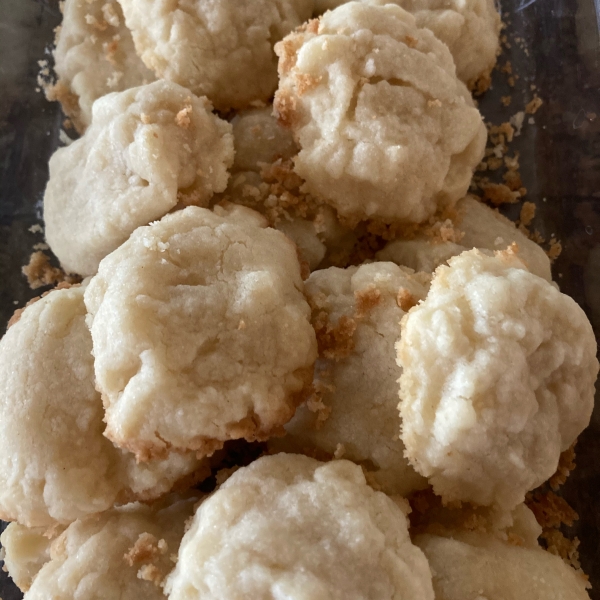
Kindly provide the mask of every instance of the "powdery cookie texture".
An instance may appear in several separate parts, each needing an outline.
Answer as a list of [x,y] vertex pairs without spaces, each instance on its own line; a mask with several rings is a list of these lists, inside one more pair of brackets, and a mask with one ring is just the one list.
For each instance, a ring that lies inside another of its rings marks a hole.
[[582,572],[576,571],[559,558],[539,546],[537,538],[541,531],[532,514],[524,505],[520,505],[515,512],[512,525],[504,530],[486,526],[471,516],[468,527],[460,527],[439,523],[430,523],[425,532],[414,536],[414,542],[424,551],[431,567],[436,600],[475,600],[479,598],[500,598],[508,600],[562,600],[568,598],[574,600],[588,600],[589,596],[586,590],[589,584]]
[[203,466],[194,456],[173,455],[162,461],[137,465],[133,455],[120,450],[104,437],[103,408],[100,396],[94,388],[92,340],[85,323],[84,289],[80,287],[53,291],[25,309],[0,342],[0,435],[3,459],[0,463],[0,514],[3,520],[14,520],[31,527],[70,523],[78,518],[109,509],[115,504],[138,499],[150,499],[166,493],[180,479],[188,476],[193,484],[192,474]]
[[420,234],[411,239],[400,239],[390,242],[377,255],[378,260],[388,260],[415,270],[432,273],[439,265],[447,263],[448,259],[470,249],[476,248],[494,251],[503,250],[515,243],[519,259],[524,262],[530,272],[549,281],[552,281],[550,260],[542,248],[518,229],[513,222],[470,195],[458,202],[452,222],[449,220],[442,225],[452,230],[447,236],[453,240]]
[[235,0],[217,0],[210,2],[199,0],[154,1],[150,0],[120,0],[128,27],[132,30],[136,48],[142,60],[158,77],[174,81],[189,88],[199,95],[207,95],[218,110],[243,109],[258,101],[268,101],[277,87],[277,63],[272,46],[311,16],[313,8],[313,0],[254,0],[250,2]]
[[501,28],[501,19],[493,0],[394,0],[413,14],[419,27],[427,27],[443,42],[448,46],[456,65],[457,77],[471,89],[477,92],[484,92],[491,84],[490,75],[500,51],[499,35]]
[[50,177],[44,197],[45,232],[48,243],[65,270],[87,276],[95,273],[101,259],[124,242],[135,229],[163,216],[178,204],[208,205],[212,195],[225,189],[234,152],[231,125],[214,115],[210,103],[204,98],[198,98],[185,88],[171,82],[159,81],[148,85],[103,97],[94,104],[92,124],[82,138],[57,151],[50,160]]
[[2,553],[0,558],[4,561],[4,566],[13,581],[22,592],[26,592],[31,586],[33,580],[42,567],[50,560],[50,550],[53,534],[47,527],[29,528],[14,522],[9,524],[0,536],[0,542],[2,546]]
[[403,510],[387,496],[369,488],[359,467],[345,460],[324,464],[304,456],[280,454],[262,458],[231,476],[218,491],[200,506],[181,544],[177,566],[165,586],[171,600],[239,598],[307,600],[332,598],[359,599],[433,599],[429,567],[421,552],[411,543]]
[[475,167],[482,158],[487,134],[481,117],[465,85],[456,78],[453,60],[446,46],[429,31],[418,27],[413,16],[398,6],[348,2],[287,37],[276,46],[279,61],[280,85],[275,97],[275,107],[281,121],[292,129],[302,149],[295,160],[296,171],[305,179],[308,191],[334,206],[341,215],[350,222],[373,219],[385,222],[423,222],[442,207],[450,206],[466,194]]
[[430,277],[387,262],[377,262],[347,269],[331,268],[314,272],[306,282],[306,292],[312,308],[313,320],[320,348],[320,356],[316,368],[314,397],[298,409],[295,416],[286,426],[287,437],[269,442],[275,447],[301,452],[342,456],[363,466],[371,483],[389,494],[406,495],[427,485],[426,480],[415,472],[404,457],[404,447],[400,437],[400,420],[398,412],[398,379],[402,370],[397,366],[394,345],[400,335],[400,321],[407,311],[426,296]]
[[62,4],[63,20],[57,31],[54,57],[57,82],[45,88],[49,98],[59,100],[65,111],[81,134],[91,123],[93,101],[111,92],[120,91],[154,81],[154,75],[143,63],[136,53],[131,33],[125,25],[125,21],[119,3],[115,0],[67,0]]
[[230,439],[265,440],[291,418],[311,381],[317,351],[314,331],[310,324],[310,309],[304,297],[296,248],[283,234],[265,226],[263,217],[247,208],[231,206],[226,209],[218,206],[213,212],[192,206],[134,232],[127,242],[102,261],[97,276],[92,279],[85,293],[95,357],[96,386],[102,391],[106,409],[107,436],[118,445],[135,452],[140,460],[161,455],[170,448],[195,450],[200,455],[210,454]]
[[[185,499],[170,499],[159,506],[151,507],[139,504],[132,504],[105,512],[101,515],[74,522],[50,546],[50,560],[39,570],[25,596],[26,600],[81,600],[93,598],[99,600],[137,600],[141,598],[152,600],[164,600],[162,586],[165,579],[174,566],[173,558],[177,553],[184,531],[186,520],[192,516],[197,497]],[[12,549],[6,548],[9,555]]]
[[232,119],[231,123],[233,130],[235,153],[234,163],[232,169],[233,173],[250,171],[260,173],[262,167],[273,163],[280,159],[288,160],[297,154],[298,148],[290,131],[282,126],[273,115],[273,107],[269,105],[263,108],[257,108],[241,111]]
[[418,471],[429,478],[436,492],[446,500],[461,500],[510,508],[523,501],[524,495],[550,477],[557,468],[560,453],[569,447],[588,423],[593,408],[594,384],[598,371],[594,334],[585,314],[573,299],[560,293],[553,285],[527,271],[522,262],[509,250],[490,257],[474,249],[449,260],[449,266],[438,267],[426,300],[410,311],[402,323],[402,335],[397,347],[399,363],[403,368],[400,384],[402,434],[407,456]]
[[[366,3],[377,4],[395,4],[412,13],[418,26],[430,29],[438,38],[447,45],[455,62],[457,77],[471,89],[481,92],[489,87],[491,71],[495,65],[497,56],[500,50],[499,37],[501,26],[501,20],[493,0],[360,0]],[[348,1],[346,0],[315,0],[315,14],[321,14],[327,10],[332,10]]]

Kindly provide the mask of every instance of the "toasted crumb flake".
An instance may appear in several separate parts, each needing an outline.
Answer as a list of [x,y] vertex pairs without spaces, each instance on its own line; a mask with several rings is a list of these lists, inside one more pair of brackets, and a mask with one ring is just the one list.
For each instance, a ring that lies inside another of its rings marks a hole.
[[520,213],[520,224],[525,227],[528,227],[534,219],[536,211],[536,205],[531,202],[525,202],[522,207]]
[[519,192],[513,192],[507,185],[501,184],[488,183],[483,189],[484,195],[484,200],[491,202],[494,206],[499,206],[503,204],[512,204],[518,202],[520,198]]
[[51,265],[49,256],[40,251],[36,251],[31,254],[29,263],[22,268],[22,272],[27,278],[30,288],[34,290],[47,285],[51,285],[63,282],[73,283],[79,280],[78,278],[68,275],[61,269]]
[[542,106],[543,102],[543,101],[540,97],[536,96],[526,105],[525,110],[526,114],[535,114],[540,107]]
[[556,260],[562,252],[562,246],[561,242],[556,239],[555,237],[551,237],[550,242],[550,246],[547,252],[549,258],[552,261]]

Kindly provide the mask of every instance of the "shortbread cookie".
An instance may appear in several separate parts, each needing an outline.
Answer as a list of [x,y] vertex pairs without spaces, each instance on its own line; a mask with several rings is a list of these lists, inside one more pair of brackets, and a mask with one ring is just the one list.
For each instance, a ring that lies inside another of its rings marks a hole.
[[45,232],[48,243],[66,271],[86,276],[94,274],[101,259],[122,244],[136,228],[161,218],[179,203],[207,206],[213,194],[225,190],[228,178],[227,168],[233,163],[233,139],[230,125],[213,114],[207,99],[194,96],[189,90],[170,82],[159,81],[152,84],[103,97],[95,103],[92,124],[82,138],[57,151],[50,160],[50,177],[44,197]]
[[390,498],[368,486],[360,468],[346,460],[324,464],[304,456],[280,454],[263,458],[233,474],[220,489],[200,506],[181,544],[177,566],[165,586],[172,600],[243,598],[285,598],[291,600],[330,598],[386,600],[433,600],[430,569],[424,556],[411,542],[404,511]]
[[400,383],[402,434],[407,456],[418,471],[428,478],[441,498],[511,508],[524,500],[525,493],[547,480],[556,470],[561,452],[568,449],[589,422],[594,402],[594,384],[598,371],[594,332],[585,314],[572,298],[560,293],[553,285],[526,270],[524,265],[510,250],[490,256],[473,249],[449,260],[449,266],[438,267],[426,300],[410,311],[402,323],[402,335],[398,345],[398,360],[403,369]]
[[486,129],[466,87],[456,76],[453,60],[448,48],[427,29],[419,28],[413,16],[395,4],[380,5],[350,2],[324,15],[275,45],[279,57],[280,85],[275,97],[275,107],[281,121],[292,129],[301,149],[295,161],[296,172],[305,179],[308,191],[335,207],[350,223],[371,218],[385,222],[423,222],[441,208],[451,206],[466,194],[475,168],[482,158],[487,136]]
[[278,431],[292,416],[311,381],[317,352],[315,334],[310,322],[310,310],[303,294],[303,285],[295,246],[281,233],[266,227],[259,213],[232,204],[227,209],[216,207],[214,212],[194,206],[170,215],[153,225],[137,229],[126,243],[102,261],[98,274],[91,280],[85,295],[93,341],[96,383],[103,395],[106,408],[107,436],[121,447],[131,450],[142,460],[162,455],[171,448],[196,450],[200,456],[210,454],[230,439],[261,440]]
[[188,1],[120,0],[128,27],[132,30],[136,48],[144,63],[160,77],[188,87],[198,95],[206,95],[218,110],[241,109],[249,107],[253,102],[267,102],[277,87],[277,63],[272,46],[311,16],[314,0],[254,0],[245,3],[238,0]]
[[398,379],[402,371],[396,364],[395,344],[400,334],[400,321],[407,311],[426,296],[430,278],[427,274],[417,274],[388,262],[377,262],[359,267],[331,268],[314,272],[305,283],[320,347],[320,357],[317,363],[315,382],[315,396],[297,410],[295,417],[286,425],[287,437],[273,440],[272,446],[301,452],[341,456],[362,465],[373,482],[386,493],[406,495],[427,485],[426,480],[411,467],[404,455],[404,446],[400,438],[400,420],[398,412]]
[[126,26],[118,0],[65,0],[62,5],[63,19],[56,36],[56,47],[54,51],[54,68],[58,81],[47,89],[48,98],[60,100],[64,110],[81,134],[90,125],[92,118],[92,106],[94,101],[108,93],[120,91],[152,82],[155,78],[153,72],[146,67],[136,53],[131,33]]
[[494,251],[503,250],[516,243],[516,251],[520,260],[525,264],[530,272],[549,281],[552,280],[550,260],[542,248],[518,229],[514,223],[495,210],[487,206],[472,196],[468,196],[457,203],[454,221],[448,224],[457,231],[456,242],[434,238],[426,235],[417,235],[411,239],[402,238],[390,242],[377,255],[378,260],[388,260],[415,270],[432,273],[439,265],[447,262],[449,258],[460,254],[464,251],[475,248]]
[[25,309],[0,342],[0,436],[3,446],[3,459],[0,463],[0,515],[3,520],[14,520],[31,527],[70,523],[76,519],[111,508],[114,504],[139,499],[152,499],[168,492],[177,481],[187,477],[194,483],[193,472],[207,468],[192,455],[172,454],[163,460],[137,465],[134,456],[115,447],[104,435],[103,409],[101,397],[94,387],[92,340],[85,322],[84,290],[81,286],[53,291]]

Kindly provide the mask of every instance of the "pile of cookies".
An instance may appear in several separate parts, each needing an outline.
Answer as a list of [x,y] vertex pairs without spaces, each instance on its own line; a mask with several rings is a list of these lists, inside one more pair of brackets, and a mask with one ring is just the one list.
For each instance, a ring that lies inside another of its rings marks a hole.
[[[45,238],[66,272],[80,276],[81,284],[61,284],[15,314],[0,345],[0,518],[12,522],[1,537],[6,566],[27,600],[158,599],[342,599],[471,600],[588,598],[586,576],[539,545],[540,525],[524,502],[527,494],[554,476],[561,456],[590,422],[598,367],[594,332],[583,311],[552,282],[549,257],[520,228],[466,192],[484,153],[488,133],[470,92],[485,89],[498,54],[500,19],[492,0],[65,0],[55,53],[57,79],[47,92],[58,100],[81,136],[53,154],[44,202]],[[259,459],[238,459],[259,445]]]

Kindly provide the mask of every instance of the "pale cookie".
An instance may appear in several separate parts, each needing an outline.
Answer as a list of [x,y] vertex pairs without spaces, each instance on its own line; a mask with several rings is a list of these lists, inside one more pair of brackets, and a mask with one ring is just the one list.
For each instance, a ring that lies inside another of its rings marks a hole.
[[153,499],[165,493],[179,480],[187,476],[193,484],[193,472],[205,467],[192,456],[173,454],[163,461],[137,465],[134,456],[115,447],[104,435],[103,408],[100,396],[94,387],[92,340],[85,323],[84,288],[74,287],[53,291],[25,309],[0,342],[0,436],[3,458],[0,462],[0,516],[5,520],[16,520],[27,526],[51,526],[57,523],[67,524],[78,518],[109,509],[115,504],[137,499]]
[[[484,91],[489,86],[491,73],[500,50],[499,35],[501,27],[501,20],[493,0],[360,0],[367,3],[378,4],[396,4],[414,15],[418,26],[429,29],[443,42],[447,45],[454,59],[457,75],[469,88]],[[321,14],[327,10],[331,10],[347,2],[347,0],[315,0],[315,14]]]
[[393,500],[369,487],[360,468],[346,460],[323,464],[304,456],[280,454],[261,459],[233,474],[198,510],[181,544],[177,566],[165,586],[171,600],[219,599],[232,598],[307,600],[338,598],[346,600],[433,600],[430,569],[422,553],[411,543],[404,512]]
[[404,446],[400,438],[400,420],[398,412],[398,380],[402,370],[397,366],[394,345],[400,334],[400,322],[405,313],[426,296],[430,277],[387,262],[377,262],[359,267],[331,268],[313,273],[305,284],[320,348],[320,356],[316,368],[314,397],[298,409],[295,416],[286,426],[286,438],[271,440],[272,447],[307,453],[322,453],[339,456],[361,464],[368,473],[369,480],[388,494],[406,495],[427,485],[426,480],[411,467],[404,455]]
[[221,192],[226,188],[228,177],[227,169],[233,162],[233,141],[231,125],[215,116],[208,101],[173,83],[159,81],[152,84],[103,97],[94,104],[92,124],[83,137],[55,153],[50,160],[50,177],[44,197],[45,232],[48,243],[66,271],[88,276],[95,273],[102,258],[122,244],[136,228],[162,217],[179,203],[207,206],[214,192]]
[[118,0],[65,0],[62,4],[63,20],[57,31],[54,55],[54,67],[58,80],[46,90],[49,97],[60,101],[64,110],[81,134],[91,123],[93,102],[106,94],[146,84],[154,80],[154,75],[143,63],[136,53],[131,33],[126,26]]
[[53,534],[47,527],[41,527],[29,528],[14,522],[9,524],[0,536],[0,542],[2,546],[2,558],[5,570],[9,573],[12,580],[22,592],[26,592],[30,588],[34,578],[40,570],[50,559],[50,550]]
[[400,6],[413,14],[418,26],[431,30],[435,36],[447,45],[455,62],[457,77],[471,89],[480,92],[485,91],[490,83],[490,75],[500,51],[500,41],[501,19],[493,0],[361,0],[378,4],[392,3]]
[[490,257],[477,250],[465,252],[437,269],[426,299],[402,320],[402,335],[398,344],[398,360],[403,369],[400,384],[402,434],[407,456],[416,469],[430,480],[436,492],[446,500],[459,500],[510,508],[523,501],[525,494],[549,478],[556,470],[561,452],[570,447],[581,431],[588,425],[594,402],[594,384],[598,371],[594,333],[583,311],[572,298],[560,293],[553,285],[527,271],[524,264],[509,250]]
[[[153,507],[137,504],[132,504],[105,512],[101,515],[74,522],[51,544],[49,561],[39,570],[23,600],[116,600],[164,600],[162,587],[165,579],[174,566],[173,558],[177,553],[184,531],[186,521],[193,515],[193,509],[199,498],[194,496],[184,500],[175,497]],[[7,554],[12,554],[9,546]]]
[[587,578],[569,566],[560,558],[541,548],[536,539],[541,531],[530,511],[525,506],[519,505],[514,526],[506,531],[489,532],[480,527],[471,529],[430,525],[432,532],[416,535],[414,540],[427,556],[432,572],[436,600],[474,600],[480,598],[515,600],[589,600]]
[[543,531],[532,511],[524,504],[520,504],[510,510],[493,507],[478,506],[468,503],[454,502],[446,504],[429,488],[412,496],[411,503],[415,510],[411,514],[411,535],[428,534],[447,536],[451,536],[454,531],[475,531],[487,534],[503,541],[534,549],[539,548],[538,538]]
[[134,451],[140,460],[164,454],[169,448],[197,450],[199,456],[210,454],[230,439],[265,440],[291,418],[311,381],[317,352],[315,335],[310,323],[310,310],[305,298],[295,246],[281,233],[265,227],[263,217],[248,209],[231,205],[226,209],[217,206],[213,212],[193,206],[170,215],[155,224],[137,229],[126,243],[102,261],[98,275],[91,280],[85,295],[93,341],[97,388],[102,392],[106,408],[107,436],[119,446]]
[[527,267],[530,272],[549,281],[552,281],[550,260],[542,248],[518,229],[513,222],[470,195],[457,202],[455,218],[447,224],[458,231],[452,235],[457,241],[447,241],[426,235],[418,235],[411,239],[398,239],[388,243],[376,256],[380,260],[388,260],[415,270],[431,273],[441,264],[447,263],[448,259],[470,249],[476,248],[494,251],[503,250],[516,243],[518,257]]
[[423,222],[441,208],[450,206],[466,194],[475,168],[483,156],[487,135],[482,119],[465,85],[457,79],[449,49],[428,30],[419,28],[413,16],[393,3],[383,6],[350,2],[332,11],[287,37],[275,47],[279,57],[280,85],[275,97],[275,108],[281,121],[292,129],[301,149],[295,161],[296,171],[305,179],[308,191],[332,205],[349,222],[371,219],[386,222]]
[[258,101],[265,102],[270,99],[277,86],[276,58],[273,51],[273,45],[311,16],[314,0],[256,0],[241,2],[237,0],[214,0],[209,2],[201,0],[120,0],[128,27],[132,30],[136,48],[144,63],[160,77],[186,86],[199,95],[206,95],[218,110],[243,109]]

